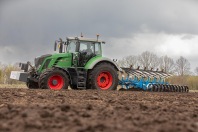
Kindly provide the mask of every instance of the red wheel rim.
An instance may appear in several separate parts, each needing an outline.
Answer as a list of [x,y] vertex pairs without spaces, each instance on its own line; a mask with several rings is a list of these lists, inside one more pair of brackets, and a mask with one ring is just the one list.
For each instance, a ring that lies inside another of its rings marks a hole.
[[[61,76],[57,75],[53,75],[49,80],[48,84],[49,84],[50,89],[61,89],[63,86],[63,78]],[[55,80],[57,81],[57,83],[55,86],[52,81]]]
[[105,71],[104,71],[100,73],[97,78],[97,83],[100,89],[106,90],[107,89],[111,87],[113,81],[113,77],[112,76],[109,72]]

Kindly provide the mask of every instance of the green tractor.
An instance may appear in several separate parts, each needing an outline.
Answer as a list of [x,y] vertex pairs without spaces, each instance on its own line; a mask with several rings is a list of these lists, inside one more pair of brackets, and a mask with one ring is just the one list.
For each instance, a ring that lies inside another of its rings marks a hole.
[[97,39],[83,38],[83,36],[79,37],[67,37],[65,42],[61,40],[55,41],[54,48],[55,52],[58,44],[59,53],[43,55],[39,57],[35,58],[35,66],[32,66],[29,62],[25,63],[20,63],[21,70],[24,70],[24,72],[14,71],[11,72],[10,78],[26,82],[28,88],[33,89],[41,88],[42,89],[68,89],[68,85],[73,89],[88,89],[111,90],[116,90],[119,81],[117,73],[118,69],[117,65],[110,59],[102,56],[102,44],[105,44],[105,42],[98,39],[99,35],[97,33]]

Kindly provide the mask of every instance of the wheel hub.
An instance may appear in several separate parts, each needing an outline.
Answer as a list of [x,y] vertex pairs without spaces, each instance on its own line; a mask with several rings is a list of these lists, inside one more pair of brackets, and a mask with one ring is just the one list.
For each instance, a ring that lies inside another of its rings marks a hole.
[[58,84],[58,81],[54,79],[52,81],[52,85],[54,85],[54,86]]

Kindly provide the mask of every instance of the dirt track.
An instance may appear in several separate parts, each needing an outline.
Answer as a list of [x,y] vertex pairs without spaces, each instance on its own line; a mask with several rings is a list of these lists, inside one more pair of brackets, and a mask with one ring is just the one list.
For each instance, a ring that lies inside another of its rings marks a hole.
[[26,89],[2,88],[0,91],[0,131],[9,131],[20,132],[24,131],[31,132],[35,132],[39,131],[48,132],[54,131],[59,132],[77,131],[78,132],[110,131],[117,132],[123,131],[127,132],[134,131],[144,131],[153,132],[157,131],[162,132],[171,132],[181,131],[198,132],[198,93],[161,93],[122,91],[107,91],[85,90],[76,91],[74,90],[64,90],[60,91],[48,90],[34,90]]

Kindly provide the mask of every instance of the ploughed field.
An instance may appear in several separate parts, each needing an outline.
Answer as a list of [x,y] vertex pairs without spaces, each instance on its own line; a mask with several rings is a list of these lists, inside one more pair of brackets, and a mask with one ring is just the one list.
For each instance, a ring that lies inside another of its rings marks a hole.
[[148,131],[149,132],[174,132],[179,131],[198,132],[198,94],[196,93],[158,92],[126,91],[108,91],[86,90],[62,90],[58,91],[54,90],[30,89],[4,88],[0,88],[0,131],[8,131],[21,132],[25,131],[30,132],[49,132],[53,131],[60,132],[95,132],[93,131],[120,132],[122,131],[127,132],[133,131],[142,132]]

